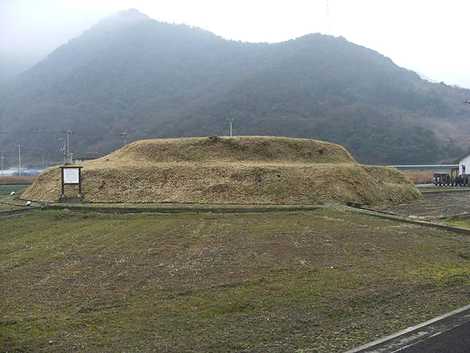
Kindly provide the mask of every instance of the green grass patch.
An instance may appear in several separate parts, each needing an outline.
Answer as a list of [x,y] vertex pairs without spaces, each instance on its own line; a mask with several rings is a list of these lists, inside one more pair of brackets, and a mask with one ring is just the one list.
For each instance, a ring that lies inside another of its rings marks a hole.
[[20,193],[21,192],[28,186],[26,185],[0,185],[0,198],[8,195],[12,192]]
[[154,352],[341,352],[354,346],[417,323],[467,303],[470,284],[470,255],[470,238],[439,230],[327,209],[313,211],[254,214],[165,214],[105,215],[64,211],[34,211],[20,218],[0,220],[0,351],[69,352]]
[[470,218],[454,217],[445,220],[445,223],[450,225],[452,226],[470,229]]
[[14,192],[18,195],[28,186],[26,185],[0,185],[0,212],[5,211],[9,211],[21,208],[22,202],[15,202],[15,196],[10,196],[11,193]]

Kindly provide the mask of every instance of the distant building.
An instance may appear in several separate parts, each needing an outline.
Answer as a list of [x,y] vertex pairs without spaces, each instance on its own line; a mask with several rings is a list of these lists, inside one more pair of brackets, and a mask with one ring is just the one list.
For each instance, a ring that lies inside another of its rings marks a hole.
[[459,160],[459,175],[470,174],[470,154],[467,155]]

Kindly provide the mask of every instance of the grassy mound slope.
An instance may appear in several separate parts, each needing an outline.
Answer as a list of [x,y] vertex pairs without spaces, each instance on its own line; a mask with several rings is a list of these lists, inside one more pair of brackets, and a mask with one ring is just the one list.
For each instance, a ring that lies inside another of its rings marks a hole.
[[37,210],[23,218],[0,219],[0,352],[86,352],[90,353],[115,352],[194,352],[274,352],[343,352],[352,347],[423,321],[468,303],[470,284],[470,238],[439,230],[326,209],[313,212],[288,213],[203,215],[188,214],[170,215],[101,215]]
[[102,161],[122,163],[126,162],[145,162],[149,163],[176,162],[250,162],[303,163],[344,163],[353,162],[353,158],[346,149],[339,145],[316,140],[258,136],[247,136],[230,138],[224,137],[163,139],[143,140],[132,143],[99,160]]
[[[247,137],[225,138],[213,137],[138,141],[126,146],[103,158],[84,163],[84,195],[87,202],[160,202],[205,203],[266,204],[312,204],[330,202],[355,202],[369,204],[398,203],[415,199],[420,195],[412,184],[396,170],[376,167],[365,167],[357,164],[349,153],[339,145],[313,140],[271,137]],[[55,201],[59,198],[60,174],[58,168],[52,168],[37,178],[36,182],[22,195],[25,199]]]

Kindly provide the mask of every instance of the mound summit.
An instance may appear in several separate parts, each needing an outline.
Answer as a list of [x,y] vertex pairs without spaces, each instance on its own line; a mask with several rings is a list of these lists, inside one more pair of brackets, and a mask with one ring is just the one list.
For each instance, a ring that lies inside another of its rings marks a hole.
[[[339,145],[316,140],[275,137],[248,136],[244,137],[215,137],[201,138],[155,139],[134,142],[102,158],[83,163],[83,184],[84,202],[141,202],[255,204],[314,204],[332,202],[343,203],[352,202],[367,204],[400,203],[418,198],[420,194],[402,174],[391,168],[365,166],[358,164],[347,150]],[[23,194],[22,198],[41,201],[57,201],[60,196],[60,168],[54,167],[45,171]]]

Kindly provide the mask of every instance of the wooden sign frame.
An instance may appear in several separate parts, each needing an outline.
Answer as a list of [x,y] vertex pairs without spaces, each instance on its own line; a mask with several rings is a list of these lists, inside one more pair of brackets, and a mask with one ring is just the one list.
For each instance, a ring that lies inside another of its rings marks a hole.
[[[81,198],[82,196],[82,173],[81,171],[83,167],[79,166],[61,166],[61,199],[65,199],[65,186],[68,185],[77,186],[78,184],[79,192],[78,197]],[[78,180],[76,181],[67,181],[66,178],[66,170],[76,170],[78,173]]]

